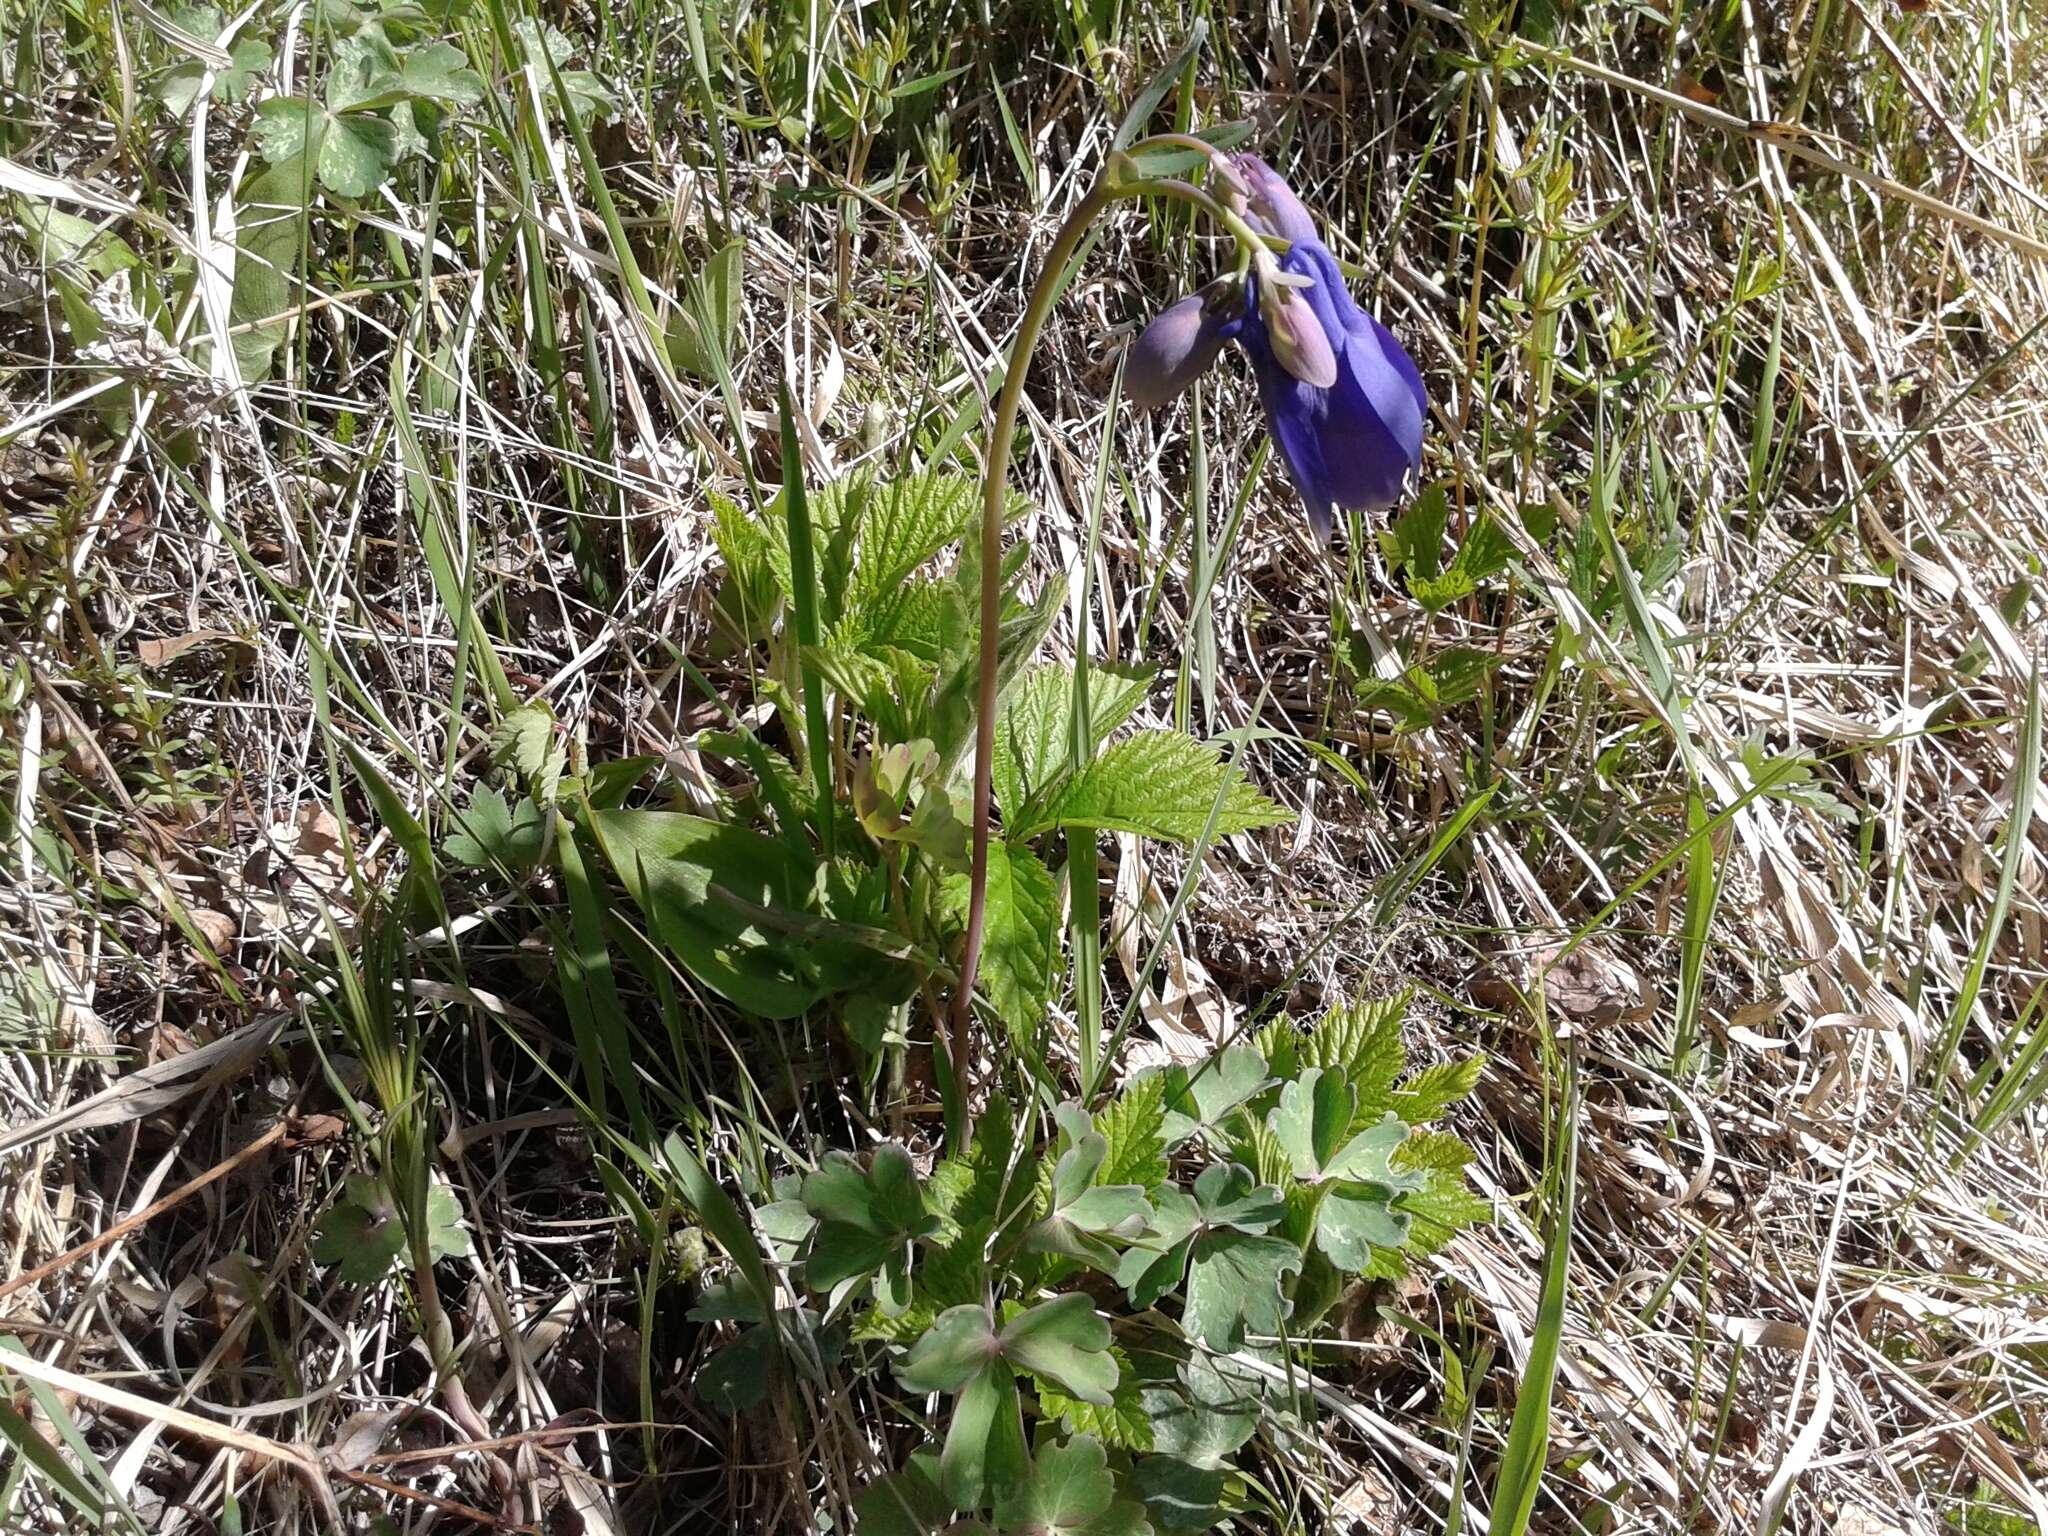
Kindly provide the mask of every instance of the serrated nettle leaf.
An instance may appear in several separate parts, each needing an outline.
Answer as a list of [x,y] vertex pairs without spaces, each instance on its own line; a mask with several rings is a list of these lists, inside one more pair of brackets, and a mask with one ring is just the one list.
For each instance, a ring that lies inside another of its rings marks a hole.
[[1161,1128],[1167,1147],[1175,1146],[1202,1128],[1219,1124],[1230,1112],[1262,1090],[1269,1083],[1264,1058],[1247,1046],[1230,1046],[1193,1069],[1175,1066],[1163,1073],[1164,1111]]
[[513,805],[497,788],[487,786],[476,789],[456,828],[444,839],[443,852],[451,861],[468,868],[493,869],[501,866],[517,874],[536,863],[544,847],[546,826],[544,815],[531,797],[523,796]]
[[1163,1131],[1165,1084],[1164,1074],[1155,1073],[1130,1083],[1113,1103],[1101,1111],[1096,1123],[1108,1147],[1099,1175],[1106,1184],[1136,1184],[1148,1189],[1164,1181],[1167,1171]]
[[552,797],[552,789],[565,764],[552,712],[544,703],[534,702],[515,707],[493,726],[488,737],[493,764],[514,771],[533,784],[542,801]]
[[1004,1350],[988,1308],[977,1303],[953,1307],[940,1314],[933,1325],[895,1366],[896,1375],[907,1391],[959,1393],[990,1364],[1003,1358]]
[[[1073,707],[1073,668],[1063,663],[1044,663],[1025,672],[1006,701],[998,727],[993,768],[994,791],[1007,819],[1019,817],[1029,797],[1049,787],[1069,767],[1069,736]],[[1146,695],[1154,674],[1151,669],[1092,665],[1089,671],[1088,693],[1091,756],[1131,714]]]
[[[990,846],[979,984],[1016,1039],[1027,1042],[1035,1039],[1049,1010],[1058,931],[1058,887],[1049,869],[1026,848],[997,841]],[[969,877],[949,874],[941,888],[947,914],[964,925],[969,901]]]
[[1469,1097],[1483,1073],[1486,1057],[1475,1055],[1454,1062],[1433,1064],[1417,1073],[1394,1094],[1394,1109],[1409,1126],[1418,1126],[1438,1118],[1445,1110]]
[[1292,814],[1258,792],[1212,748],[1175,731],[1144,731],[1115,743],[1080,772],[1064,780],[1024,810],[1009,836],[1023,840],[1060,826],[1128,832],[1183,844],[1197,842],[1214,817],[1214,836],[1221,837],[1287,821]]

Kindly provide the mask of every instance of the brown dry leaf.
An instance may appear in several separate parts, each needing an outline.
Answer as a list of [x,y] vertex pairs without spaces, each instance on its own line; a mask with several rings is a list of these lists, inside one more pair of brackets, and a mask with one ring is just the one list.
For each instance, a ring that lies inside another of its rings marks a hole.
[[154,637],[141,640],[137,645],[138,659],[144,667],[153,669],[165,666],[193,648],[211,642],[225,642],[238,645],[245,644],[240,637],[228,631],[219,629],[202,629],[171,637]]
[[366,1409],[351,1415],[339,1426],[334,1440],[321,1453],[321,1463],[335,1470],[354,1471],[364,1468],[382,1448],[393,1426],[401,1416],[402,1410]]
[[1337,1531],[1363,1532],[1370,1536],[1393,1536],[1404,1528],[1400,1495],[1379,1468],[1369,1465],[1362,1466],[1356,1479],[1333,1500],[1330,1510],[1331,1528]]
[[1680,94],[1702,105],[1713,106],[1719,103],[1720,93],[1706,86],[1692,74],[1688,72],[1680,75],[1675,85]]
[[191,908],[188,913],[194,927],[217,957],[226,957],[236,943],[239,927],[236,919],[222,912],[208,908]]
[[1861,1504],[1851,1503],[1843,1507],[1835,1523],[1835,1536],[1904,1536],[1903,1528],[1875,1510]]

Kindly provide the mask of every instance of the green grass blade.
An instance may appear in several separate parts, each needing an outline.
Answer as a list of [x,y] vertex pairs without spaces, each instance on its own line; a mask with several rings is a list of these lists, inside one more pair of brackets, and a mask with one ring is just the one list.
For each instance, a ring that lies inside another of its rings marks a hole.
[[804,706],[807,756],[817,785],[819,842],[827,859],[833,857],[835,816],[832,744],[824,700],[823,681],[814,668],[803,665],[802,651],[820,645],[819,596],[807,492],[787,378],[780,381],[779,402],[784,481],[783,497],[793,590],[791,596],[797,651],[792,664],[800,670]]
[[1494,1489],[1488,1536],[1526,1536],[1549,1451],[1551,1407],[1563,1331],[1576,1189],[1577,1089],[1575,1055],[1567,1056],[1566,1093],[1559,1117],[1554,1207],[1545,1252],[1543,1276],[1529,1358],[1525,1368]]

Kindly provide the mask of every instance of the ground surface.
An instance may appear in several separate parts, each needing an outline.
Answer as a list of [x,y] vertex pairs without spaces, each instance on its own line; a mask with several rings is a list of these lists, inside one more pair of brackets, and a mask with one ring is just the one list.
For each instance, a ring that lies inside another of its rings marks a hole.
[[[27,1355],[0,1433],[37,1454],[0,1463],[0,1529],[77,1529],[63,1471],[147,1531],[317,1530],[323,1513],[286,1454],[323,1460],[350,1528],[463,1529],[517,1482],[550,1530],[794,1529],[845,1517],[847,1489],[915,1442],[870,1443],[872,1399],[789,1396],[732,1420],[689,1386],[716,1332],[687,1318],[690,1263],[654,1266],[562,1084],[580,1071],[559,970],[565,890],[442,864],[443,911],[392,954],[368,914],[413,852],[360,763],[440,841],[486,771],[503,700],[539,698],[591,759],[647,754],[640,792],[695,796],[723,772],[697,734],[755,706],[746,659],[721,639],[713,501],[784,479],[774,381],[795,380],[807,480],[974,445],[1025,290],[1135,93],[1202,19],[1210,36],[1177,107],[1198,127],[1239,120],[1312,206],[1430,382],[1427,465],[1452,532],[1491,516],[1511,547],[1432,613],[1369,525],[1318,548],[1263,443],[1249,378],[1230,360],[1192,407],[1106,421],[1117,356],[1152,308],[1210,272],[1183,218],[1118,212],[1060,305],[1031,378],[1019,472],[1034,582],[1079,573],[1100,465],[1110,469],[1093,574],[1046,644],[1161,668],[1141,717],[1240,741],[1247,773],[1296,818],[1186,857],[1127,837],[1102,845],[1111,1001],[1146,979],[1130,1060],[1205,1054],[1253,1018],[1413,984],[1412,1058],[1483,1048],[1489,1068],[1457,1120],[1494,1213],[1401,1286],[1351,1296],[1316,1436],[1259,1453],[1305,1529],[1478,1526],[1530,1357],[1559,1346],[1542,1529],[2025,1529],[2048,1461],[2048,1233],[2038,655],[2048,528],[2048,80],[2038,11],[1999,5],[1535,6],[1496,18],[1423,4],[892,3],[407,12],[408,98],[330,121],[310,218],[265,216],[262,179],[343,14],[261,3],[239,18],[212,98],[193,91],[223,17],[7,0],[0,44],[0,911],[0,1327]],[[403,998],[428,1153],[471,1241],[436,1268],[465,1388],[435,1390],[416,1287],[348,1283],[315,1227],[393,1132],[349,1111],[378,1067],[333,1020],[343,977]],[[762,1028],[670,1005],[632,1011],[654,1129],[699,1123],[733,1175],[853,1142],[831,1087],[845,1062],[821,1023]],[[587,132],[555,112],[534,26],[549,25]],[[1547,1251],[1569,1257],[1563,1314],[1538,1309]],[[1155,966],[1141,955],[1183,890]],[[1048,1057],[1072,1058],[1059,1002]]]

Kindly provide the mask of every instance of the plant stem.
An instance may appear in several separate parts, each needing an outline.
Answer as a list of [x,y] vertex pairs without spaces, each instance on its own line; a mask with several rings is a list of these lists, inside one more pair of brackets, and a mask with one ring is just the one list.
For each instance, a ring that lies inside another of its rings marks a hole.
[[1267,246],[1243,218],[1201,188],[1180,179],[1131,176],[1128,158],[1118,156],[1068,215],[1054,240],[1030,294],[1010,355],[992,426],[985,463],[980,531],[979,654],[973,797],[974,813],[968,917],[949,1044],[955,1091],[962,1107],[963,1141],[972,1137],[973,1118],[968,1106],[967,1053],[972,1000],[985,933],[989,845],[991,832],[992,768],[998,691],[1001,608],[1001,531],[1016,426],[1031,358],[1075,252],[1098,218],[1116,201],[1154,194],[1193,205],[1229,230],[1245,253]]
[[998,401],[985,463],[980,538],[980,589],[978,681],[973,797],[974,811],[969,909],[950,1040],[955,1089],[963,1109],[963,1140],[971,1139],[973,1118],[968,1098],[968,1028],[985,927],[991,814],[992,764],[996,725],[1001,607],[1001,533],[1015,429],[1031,358],[1039,335],[1062,284],[1066,266],[1095,221],[1118,198],[1120,187],[1099,178],[1060,228],[1032,290],[1010,356]]

